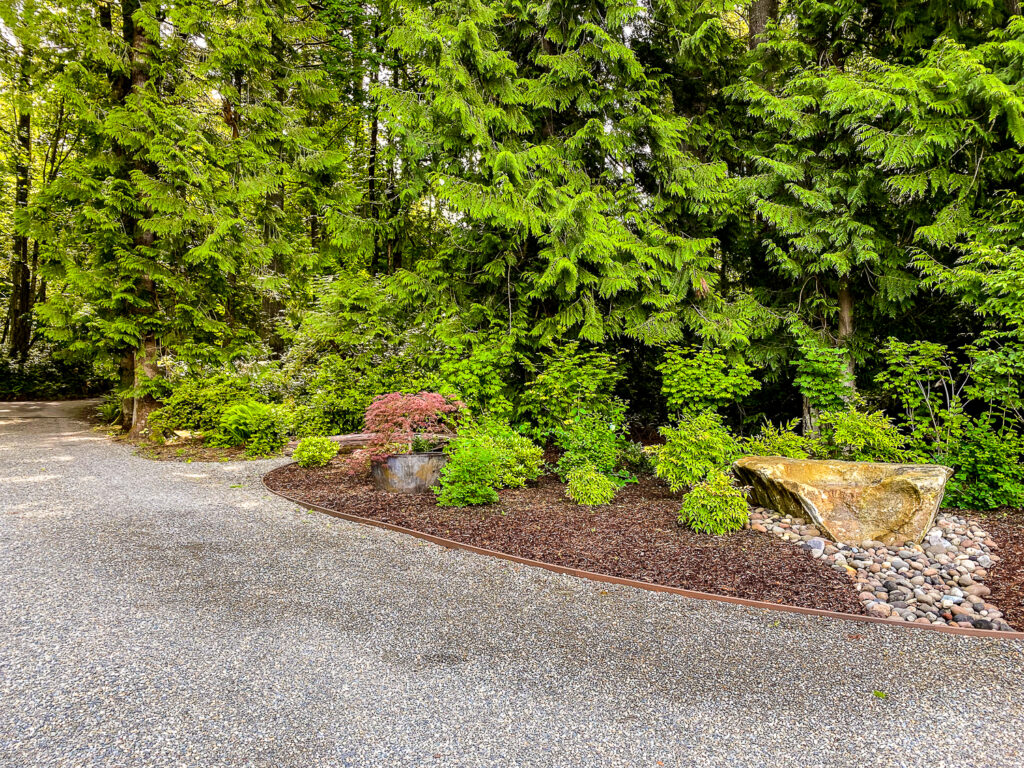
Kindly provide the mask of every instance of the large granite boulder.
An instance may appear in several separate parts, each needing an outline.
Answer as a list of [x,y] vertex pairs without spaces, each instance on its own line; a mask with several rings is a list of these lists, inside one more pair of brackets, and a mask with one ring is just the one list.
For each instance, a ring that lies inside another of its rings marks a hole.
[[942,500],[945,483],[953,472],[949,467],[921,464],[901,464],[793,459],[778,457],[745,457],[734,463],[733,470],[740,481],[751,488],[750,496],[753,503],[784,513],[809,518],[836,541],[853,544],[876,540],[890,546],[921,541],[931,526]]

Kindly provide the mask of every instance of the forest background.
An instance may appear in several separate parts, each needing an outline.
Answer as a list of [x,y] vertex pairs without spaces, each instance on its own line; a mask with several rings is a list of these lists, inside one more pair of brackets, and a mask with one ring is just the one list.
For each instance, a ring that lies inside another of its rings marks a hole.
[[580,410],[622,415],[635,435],[651,435],[686,413],[713,412],[736,434],[754,434],[767,423],[813,435],[823,414],[858,413],[900,433],[914,459],[950,462],[980,490],[962,500],[977,506],[1024,505],[1024,201],[1024,23],[1017,0],[644,0],[640,2],[187,0],[69,3],[17,0],[0,5],[0,296],[3,308],[0,398],[55,397],[114,391],[114,417],[136,436],[151,433],[150,416],[165,401],[217,416],[216,405],[242,397],[290,407],[297,433],[355,431],[375,395],[435,389],[540,437]]

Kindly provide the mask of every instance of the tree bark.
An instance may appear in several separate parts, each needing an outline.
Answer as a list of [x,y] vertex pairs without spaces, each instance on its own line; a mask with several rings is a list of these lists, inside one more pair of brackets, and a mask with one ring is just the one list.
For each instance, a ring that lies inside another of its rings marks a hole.
[[[158,342],[153,327],[152,316],[156,313],[158,300],[156,283],[150,274],[141,274],[135,281],[136,294],[142,300],[135,314],[141,328],[141,340],[133,355],[133,386],[135,390],[133,399],[129,432],[130,437],[141,437],[147,433],[149,415],[159,407],[159,403],[151,393],[145,391],[150,380],[160,378],[161,374],[158,365]],[[124,0],[123,4],[125,41],[129,44],[131,71],[130,88],[134,91],[140,91],[148,87],[150,75],[149,59],[151,42],[144,27],[133,23],[132,14],[142,6],[140,0]],[[144,197],[139,193],[139,207],[142,212],[142,218],[133,222],[133,245],[137,251],[147,250],[156,243],[156,235],[147,225],[151,211]],[[151,162],[137,156],[133,160],[134,168],[150,177],[158,171]]]
[[[12,287],[9,310],[10,324],[10,354],[22,364],[26,361],[31,342],[33,293],[32,288],[33,280],[29,263],[29,239],[16,220],[11,265],[11,277]],[[31,112],[20,99],[29,99],[29,67],[31,52],[27,49],[22,52],[19,82],[19,105],[16,131],[15,190],[15,218],[20,218],[27,211],[31,179]]]
[[856,392],[855,367],[853,353],[851,346],[854,333],[854,303],[853,296],[847,281],[843,280],[840,284],[838,292],[838,309],[837,332],[839,343],[846,349],[847,355],[846,371],[850,393],[848,402],[852,400]]
[[[160,378],[161,374],[158,364],[159,351],[155,335],[147,334],[144,338],[139,349],[134,356],[134,386],[138,390],[146,385],[148,381]],[[148,436],[148,417],[161,405],[151,393],[145,393],[142,397],[136,396],[133,400],[133,404],[130,437],[137,438]]]
[[753,0],[748,9],[748,45],[751,50],[763,41],[765,31],[769,22],[778,22],[779,0]]

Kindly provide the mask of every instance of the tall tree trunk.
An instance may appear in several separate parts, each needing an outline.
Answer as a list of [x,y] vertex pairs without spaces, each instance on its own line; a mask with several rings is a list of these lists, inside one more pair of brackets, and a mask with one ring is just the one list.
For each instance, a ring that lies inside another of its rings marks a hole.
[[[24,365],[31,343],[33,294],[32,289],[32,276],[29,264],[29,238],[16,222],[11,265],[11,277],[12,287],[9,310],[10,324],[10,353]],[[22,54],[19,81],[19,102],[16,132],[16,154],[15,169],[16,180],[15,199],[15,218],[21,218],[27,210],[31,178],[31,113],[24,100],[29,98],[29,67],[31,52],[26,48]]]
[[748,45],[751,50],[763,41],[765,31],[769,22],[778,22],[779,0],[753,0],[748,8]]
[[848,403],[852,401],[856,393],[855,368],[853,353],[851,346],[854,333],[854,302],[852,293],[849,287],[848,281],[844,279],[840,284],[838,292],[838,310],[837,331],[838,341],[847,351],[846,373],[849,392],[847,399]]
[[[129,436],[140,437],[147,434],[148,416],[160,405],[152,393],[146,391],[149,381],[160,378],[161,374],[158,365],[158,342],[150,319],[157,309],[158,298],[156,284],[151,275],[143,274],[136,279],[135,287],[137,296],[141,301],[135,316],[142,329],[142,336],[134,355],[133,386],[135,390]],[[123,4],[125,41],[130,45],[129,52],[131,64],[131,90],[140,92],[149,86],[150,72],[149,58],[151,42],[144,27],[133,22],[132,14],[141,7],[141,0],[124,0]],[[133,224],[133,245],[138,252],[150,249],[156,243],[156,234],[147,226],[151,211],[140,191],[138,204],[143,216]],[[136,155],[133,161],[134,169],[152,178],[157,170],[150,161]]]

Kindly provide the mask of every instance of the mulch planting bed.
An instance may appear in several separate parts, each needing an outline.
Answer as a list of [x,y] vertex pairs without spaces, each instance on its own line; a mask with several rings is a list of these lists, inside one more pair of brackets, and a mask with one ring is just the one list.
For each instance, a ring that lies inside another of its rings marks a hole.
[[658,480],[646,478],[621,490],[609,506],[588,508],[579,506],[565,498],[564,486],[555,476],[543,476],[534,487],[501,491],[499,504],[468,508],[443,508],[436,505],[433,495],[390,494],[377,491],[367,482],[348,478],[337,459],[322,469],[305,469],[293,464],[271,472],[264,480],[269,488],[293,498],[347,514],[410,528],[417,531],[508,554],[617,577],[735,597],[861,615],[865,614],[848,577],[815,560],[806,551],[771,536],[748,529],[725,536],[700,535],[678,525],[676,518],[681,499]]
[[997,551],[1001,559],[992,569],[987,583],[991,586],[992,592],[990,598],[1003,611],[1005,619],[1016,628],[1024,630],[1024,510],[1016,509],[1005,509],[987,512],[975,512],[970,514],[982,521],[992,536],[998,543]]

